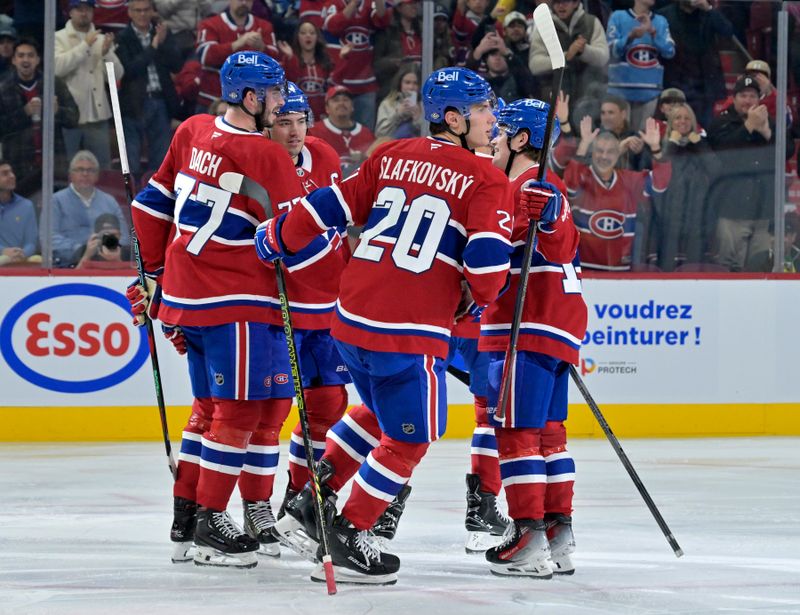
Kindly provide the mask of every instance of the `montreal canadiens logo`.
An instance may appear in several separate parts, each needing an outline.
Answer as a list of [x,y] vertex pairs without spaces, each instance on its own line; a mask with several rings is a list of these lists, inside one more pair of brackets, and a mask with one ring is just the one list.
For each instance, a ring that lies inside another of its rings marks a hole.
[[18,376],[34,385],[53,391],[65,393],[86,393],[102,390],[121,383],[136,373],[147,359],[148,353],[147,337],[144,328],[137,329],[132,326],[128,301],[122,293],[97,285],[81,283],[57,284],[34,292],[19,300],[9,311],[0,324],[0,351],[7,364]]
[[345,40],[353,46],[354,50],[365,49],[369,48],[370,38],[369,30],[359,27],[353,27],[345,34]]
[[656,48],[648,45],[643,45],[639,44],[629,49],[626,54],[626,61],[632,66],[640,68],[652,68],[658,65],[658,54]]
[[274,376],[274,382],[279,385],[286,384],[289,382],[288,374],[280,373]]
[[620,212],[612,210],[601,210],[592,214],[589,219],[589,228],[593,234],[603,239],[615,239],[623,236],[625,231],[624,227],[626,218],[625,215]]

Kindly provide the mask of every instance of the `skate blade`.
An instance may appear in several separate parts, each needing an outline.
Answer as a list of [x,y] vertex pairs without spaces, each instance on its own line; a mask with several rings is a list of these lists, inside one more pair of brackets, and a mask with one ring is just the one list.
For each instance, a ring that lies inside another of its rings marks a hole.
[[503,535],[496,536],[486,532],[469,531],[465,547],[466,554],[474,554],[483,553],[489,549],[497,546],[503,542]]
[[256,552],[247,552],[235,554],[225,553],[209,547],[198,546],[193,559],[195,565],[200,566],[227,567],[248,569],[256,566],[258,562]]
[[[367,575],[353,571],[347,568],[333,565],[335,583],[340,584],[365,585],[394,585],[397,581],[397,574],[393,573],[382,575]],[[326,582],[325,573],[322,563],[320,563],[311,574],[311,580],[315,582]]]
[[274,537],[284,546],[290,549],[305,559],[313,563],[317,563],[316,553],[319,545],[317,541],[309,537],[300,523],[290,515],[286,515],[272,527],[272,532]]
[[192,562],[195,552],[194,542],[190,541],[185,542],[179,542],[173,543],[173,552],[171,558],[172,563],[177,564]]
[[260,543],[260,547],[257,553],[260,556],[275,558],[280,558],[281,554],[280,549],[280,544],[277,542],[273,542],[271,543]]
[[517,565],[503,565],[491,564],[490,570],[495,576],[512,577],[527,577],[545,580],[552,579],[553,575],[553,571],[548,562],[537,565],[528,564],[523,566]]

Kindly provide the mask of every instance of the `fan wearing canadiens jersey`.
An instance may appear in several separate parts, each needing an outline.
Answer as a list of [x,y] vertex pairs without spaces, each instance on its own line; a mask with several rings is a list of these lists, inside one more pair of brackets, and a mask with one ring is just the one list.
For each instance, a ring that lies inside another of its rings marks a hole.
[[[289,213],[260,225],[255,239],[260,258],[271,261],[300,250],[321,231],[342,226],[364,225],[361,238],[343,274],[331,331],[364,404],[376,413],[383,434],[358,471],[348,500],[331,525],[330,549],[337,580],[377,584],[396,583],[399,557],[382,551],[369,530],[406,483],[432,441],[441,437],[446,425],[445,359],[454,317],[462,296],[461,282],[465,279],[477,304],[492,303],[507,281],[512,209],[510,187],[504,175],[487,160],[476,156],[469,149],[488,144],[495,118],[492,112],[494,97],[486,80],[468,69],[448,68],[431,73],[423,89],[423,104],[433,137],[401,140],[379,146],[355,174],[339,184],[313,192]],[[323,456],[319,469],[326,500],[330,503],[347,478]],[[312,573],[313,580],[325,579],[321,566]]]
[[[486,551],[493,573],[501,575],[552,578],[553,572],[569,574],[574,571],[569,555],[574,548],[571,526],[574,463],[566,448],[567,393],[569,365],[577,363],[580,345],[586,329],[587,310],[581,294],[580,265],[577,250],[579,236],[566,201],[564,185],[558,177],[548,172],[546,182],[536,183],[547,124],[549,104],[529,98],[513,102],[497,113],[500,134],[496,142],[495,165],[507,170],[516,200],[510,289],[482,314],[479,349],[490,353],[488,402],[490,421],[495,425],[501,476],[513,525],[504,543]],[[529,219],[539,220],[521,323],[516,363],[510,369],[511,389],[503,421],[497,420],[495,414],[514,312]],[[557,139],[560,129],[556,119],[552,136]]]
[[[344,385],[351,381],[347,369],[330,335],[331,318],[338,293],[339,281],[349,249],[345,238],[334,228],[327,232],[342,259],[324,258],[310,266],[288,267],[287,294],[297,304],[311,303],[331,305],[330,311],[317,313],[313,322],[308,319],[302,329],[295,329],[295,340],[297,344],[315,460],[319,460],[325,448],[325,437],[328,430],[343,414],[347,405],[347,393]],[[271,139],[286,149],[295,165],[296,172],[307,195],[317,188],[331,185],[339,181],[341,174],[338,155],[333,148],[322,140],[307,135],[311,109],[307,97],[295,83],[287,82],[287,96],[270,131]],[[306,455],[299,421],[293,431],[289,447],[289,480],[280,517],[287,502],[301,490],[309,478]],[[277,204],[279,210],[291,209],[301,198]]]
[[[183,436],[175,489],[175,517],[171,534],[175,547],[174,561],[187,561],[193,538],[196,545],[195,564],[246,567],[256,566],[261,521],[271,514],[268,501],[277,464],[278,433],[290,409],[293,394],[274,274],[262,267],[252,250],[252,233],[267,214],[257,202],[221,189],[219,179],[226,171],[270,179],[268,191],[272,204],[290,200],[303,191],[289,157],[281,146],[264,137],[262,131],[283,103],[284,74],[282,68],[264,53],[238,52],[230,56],[221,69],[221,86],[229,105],[224,117],[197,115],[185,121],[178,129],[162,165],[133,203],[133,220],[140,239],[144,270],[161,285],[161,291],[134,286],[128,291],[136,314],[145,309],[164,323],[164,329],[177,349],[186,351],[195,403]],[[237,479],[244,502],[246,535],[225,511]],[[318,312],[330,314],[332,306],[307,303],[295,319],[301,327]],[[305,252],[315,261],[329,248],[322,237]],[[305,256],[299,253],[290,264],[301,266]]]

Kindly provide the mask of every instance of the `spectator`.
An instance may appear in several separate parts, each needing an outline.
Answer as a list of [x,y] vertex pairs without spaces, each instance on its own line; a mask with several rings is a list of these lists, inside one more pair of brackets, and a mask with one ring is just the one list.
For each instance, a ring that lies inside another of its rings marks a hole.
[[0,160],[0,266],[19,264],[27,262],[41,262],[41,258],[36,253],[38,232],[35,208],[31,202],[15,193],[16,185],[16,179],[12,166],[8,161]]
[[340,157],[343,175],[345,178],[361,164],[365,158],[367,151],[374,141],[374,136],[370,129],[354,119],[354,111],[353,96],[345,86],[332,86],[326,94],[326,110],[327,116],[322,122],[318,122],[310,129],[308,134],[323,139],[335,149]]
[[453,34],[450,25],[450,13],[445,5],[436,3],[434,10],[434,39],[433,70],[434,70],[454,65],[456,52],[453,40]]
[[[771,81],[771,69],[768,63],[762,60],[751,60],[746,65],[744,74],[754,78],[758,85],[760,90],[760,102],[766,106],[771,120],[776,120],[777,104],[777,90]],[[787,129],[791,127],[792,121],[791,102],[787,99]],[[733,96],[729,96],[722,105],[724,109],[731,105],[733,101]]]
[[386,8],[386,0],[328,0],[325,5],[323,30],[334,63],[337,67],[336,73],[331,76],[331,84],[339,86],[344,86],[352,93],[355,119],[370,130],[375,126],[377,80],[373,69],[374,57],[372,38],[377,31],[386,27],[391,23],[392,12]]
[[377,32],[375,36],[375,60],[373,65],[379,88],[377,97],[383,99],[387,95],[399,68],[405,63],[419,63],[421,59],[422,46],[421,31],[421,21],[418,15],[420,6],[419,0],[400,0],[395,5],[393,10],[394,18],[388,27]]
[[164,21],[174,39],[181,63],[186,61],[194,50],[199,20],[211,14],[211,0],[154,0],[156,12]]
[[647,151],[641,138],[631,127],[629,121],[630,107],[626,100],[618,96],[608,94],[601,100],[600,111],[600,128],[613,133],[620,142],[620,150],[617,162],[617,168],[623,169],[638,170],[649,167],[647,163],[649,160]]
[[88,239],[84,252],[75,268],[115,268],[131,266],[130,257],[130,248],[121,245],[122,233],[119,219],[113,213],[100,214],[94,221],[93,233]]
[[678,265],[685,263],[699,263],[705,260],[705,255],[710,244],[713,227],[708,199],[708,193],[711,180],[719,173],[719,164],[709,145],[705,134],[697,131],[697,119],[691,107],[685,101],[672,104],[666,124],[666,134],[662,142],[662,147],[672,166],[671,180],[665,193],[654,195],[657,260],[656,264],[664,271],[672,271]]
[[684,92],[677,88],[665,88],[659,96],[657,106],[653,116],[658,123],[662,139],[667,135],[667,124],[670,112],[678,105],[687,102]]
[[[784,237],[784,248],[783,273],[798,273],[800,269],[800,248],[797,244],[798,232],[800,228],[800,219],[796,212],[786,212],[784,219],[785,228]],[[746,266],[746,271],[770,272],[774,270],[774,238],[768,250],[757,253],[749,257]],[[774,236],[774,224],[770,220],[770,228],[771,236]]]
[[659,13],[667,20],[670,32],[675,42],[675,57],[664,60],[664,84],[668,87],[680,88],[685,93],[687,101],[693,108],[702,126],[709,126],[712,118],[712,110],[715,102],[725,97],[725,88],[724,77],[719,56],[718,37],[729,38],[733,33],[733,28],[730,22],[720,11],[713,8],[708,0],[675,0],[672,4],[662,9]]
[[[733,102],[712,123],[708,130],[710,145],[719,157],[722,171],[711,187],[710,200],[717,208],[716,237],[719,263],[733,271],[742,271],[749,256],[768,250],[770,245],[769,222],[774,210],[774,121],[769,118],[767,107],[760,102],[760,89],[757,81],[747,74],[738,79],[734,87]],[[794,145],[787,140],[787,150]]]
[[617,10],[612,13],[608,26],[607,35],[611,59],[609,66],[608,92],[620,96],[627,100],[631,107],[630,122],[633,129],[638,131],[645,119],[652,116],[656,106],[657,99],[662,89],[664,68],[659,59],[671,59],[675,54],[675,46],[670,34],[667,20],[661,15],[656,15],[650,10],[656,0],[634,0],[634,8],[629,10]]
[[284,65],[287,80],[296,83],[304,93],[308,99],[314,119],[322,119],[325,107],[325,102],[324,98],[333,64],[319,28],[311,21],[306,20],[301,22],[293,38],[291,45],[283,41],[279,41],[278,45],[284,60]]
[[[655,161],[652,171],[621,170],[616,168],[621,149],[619,140],[615,134],[606,130],[592,129],[592,118],[586,115],[580,123],[581,139],[576,151],[574,138],[562,138],[557,144],[553,159],[553,167],[563,177],[567,187],[574,220],[580,232],[580,247],[582,268],[612,271],[624,271],[645,260],[650,241],[647,235],[649,216],[648,208],[651,197],[655,194],[664,192],[670,182],[671,164],[661,160],[662,156],[658,126],[652,118],[648,118],[645,131],[641,133],[641,138],[651,150]],[[591,146],[591,161],[585,160]]]
[[517,99],[531,97],[534,93],[533,77],[526,64],[519,62],[516,57],[508,48],[503,38],[493,29],[487,32],[473,51],[469,54],[466,66],[471,69],[481,73],[484,78],[489,82],[496,96],[510,102]]
[[524,14],[517,11],[512,11],[505,16],[503,20],[504,40],[507,47],[514,55],[516,60],[522,65],[527,66],[529,61],[530,51],[530,43],[528,37],[528,24]]
[[146,139],[148,168],[153,171],[159,167],[168,150],[171,134],[171,119],[179,116],[180,106],[171,75],[180,71],[183,65],[175,41],[164,23],[154,24],[156,14],[151,0],[128,0],[128,10],[131,22],[119,33],[117,54],[126,71],[120,87],[120,102],[130,170],[137,178],[142,172],[141,159]]
[[17,39],[17,32],[13,25],[13,21],[8,15],[0,15],[0,78],[4,76],[11,66],[11,59],[13,55],[14,45]]
[[[36,42],[31,38],[21,38],[15,45],[12,61],[12,69],[0,82],[0,116],[5,120],[0,127],[3,155],[15,170],[18,177],[16,184],[18,192],[29,199],[40,192],[42,180],[42,103],[43,87],[40,69],[40,57]],[[79,115],[78,107],[63,80],[55,77],[55,163],[56,179],[65,179],[66,159],[61,129],[77,126]]]
[[118,80],[124,76],[124,68],[114,52],[114,36],[110,34],[100,34],[92,24],[95,0],[69,0],[69,20],[64,28],[55,33],[55,75],[65,80],[67,86],[78,107],[80,114],[78,126],[63,129],[67,157],[72,158],[81,147],[92,151],[99,161],[101,168],[110,168],[110,140],[108,120],[111,116],[111,108],[106,89],[107,75],[104,62],[113,62]]
[[238,50],[252,50],[264,52],[275,58],[279,58],[273,27],[270,22],[251,15],[253,0],[228,0],[228,7],[222,13],[206,18],[199,24],[196,51],[203,68],[200,82],[196,112],[204,114],[213,100],[220,97],[221,93],[219,78],[219,69],[228,56]]
[[[70,163],[70,186],[53,194],[52,213],[53,234],[52,241],[54,266],[69,267],[76,265],[86,252],[88,243],[93,235],[95,221],[102,214],[109,213],[117,217],[121,231],[120,245],[129,246],[129,238],[128,226],[124,219],[119,206],[112,196],[96,188],[100,169],[97,159],[91,151],[81,150],[75,154]],[[46,240],[43,236],[42,243]]]
[[[573,117],[581,117],[590,112],[586,105],[592,101],[601,99],[606,90],[609,50],[605,32],[601,23],[596,17],[585,12],[579,0],[555,0],[552,4],[553,20],[560,43],[565,54],[566,66],[562,82],[562,89],[569,98]],[[549,98],[552,87],[552,70],[549,56],[539,32],[535,28],[531,34],[531,51],[529,61],[530,70],[539,81],[542,89],[540,98]]]
[[411,64],[402,66],[397,72],[389,93],[381,103],[378,110],[375,134],[376,139],[384,138],[395,139],[417,137],[421,135],[422,125],[422,107],[419,95],[420,85],[419,65]]
[[467,49],[472,46],[472,40],[475,33],[484,20],[489,17],[488,10],[489,4],[489,0],[457,0],[452,22],[452,27],[456,45],[462,50],[461,55],[465,58]]

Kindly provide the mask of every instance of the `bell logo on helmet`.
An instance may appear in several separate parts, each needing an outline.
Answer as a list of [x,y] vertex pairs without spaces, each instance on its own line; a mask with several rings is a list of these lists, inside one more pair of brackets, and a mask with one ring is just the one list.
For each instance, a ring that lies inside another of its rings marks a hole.
[[459,72],[452,72],[440,71],[437,76],[437,82],[452,82],[459,81]]
[[251,65],[258,66],[259,57],[254,54],[242,53],[237,55],[235,62],[237,64],[247,64]]

